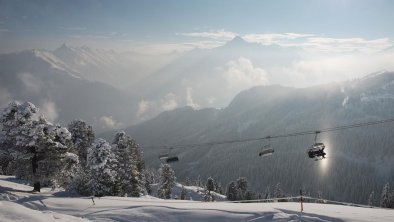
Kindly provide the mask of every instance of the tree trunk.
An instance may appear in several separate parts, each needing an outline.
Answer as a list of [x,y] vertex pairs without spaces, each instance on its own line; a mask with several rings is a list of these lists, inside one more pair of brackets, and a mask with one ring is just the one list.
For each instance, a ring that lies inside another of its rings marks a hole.
[[34,185],[33,191],[40,192],[40,188],[41,188],[39,180],[38,182],[35,182]]
[[32,159],[32,166],[33,174],[34,186],[33,191],[40,192],[40,187],[41,189],[40,182],[37,178],[36,173],[37,167],[38,169],[38,162],[36,153]]

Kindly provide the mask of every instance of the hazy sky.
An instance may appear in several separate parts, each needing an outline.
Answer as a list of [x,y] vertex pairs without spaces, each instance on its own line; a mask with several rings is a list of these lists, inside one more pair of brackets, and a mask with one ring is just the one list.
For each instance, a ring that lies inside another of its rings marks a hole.
[[238,1],[230,0],[221,1],[205,0],[194,1],[176,0],[157,1],[147,0],[135,1],[129,0],[125,1],[75,0],[62,1],[56,0],[41,1],[35,0],[0,0],[0,52],[7,52],[30,48],[45,48],[52,49],[64,42],[74,45],[88,45],[99,48],[113,48],[119,50],[150,50],[154,51],[179,50],[185,50],[195,47],[211,47],[219,45],[237,35],[242,36],[249,40],[268,44],[274,42],[281,41],[288,44],[301,43],[309,45],[325,43],[329,42],[333,44],[366,44],[379,45],[379,49],[392,46],[394,35],[393,23],[394,19],[394,1],[386,0],[303,0],[293,1],[273,0],[269,1],[253,0]]

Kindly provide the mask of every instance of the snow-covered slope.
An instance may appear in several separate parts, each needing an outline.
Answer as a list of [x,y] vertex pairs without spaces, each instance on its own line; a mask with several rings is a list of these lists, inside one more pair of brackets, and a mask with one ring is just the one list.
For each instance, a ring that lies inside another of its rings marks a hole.
[[15,200],[0,200],[0,221],[83,221],[87,220],[94,221],[148,221],[152,222],[173,221],[186,221],[190,222],[205,221],[219,222],[246,221],[264,222],[269,221],[304,221],[319,222],[324,221],[347,222],[368,222],[372,221],[391,222],[394,217],[394,211],[376,208],[366,208],[324,204],[304,203],[304,212],[300,213],[300,204],[291,202],[283,203],[248,203],[208,202],[173,200],[164,200],[147,197],[138,198],[110,197],[94,198],[94,204],[91,198],[85,197],[71,197],[66,192],[45,190],[41,193],[35,194],[26,192],[27,186],[21,186],[11,177],[0,176],[0,192],[2,196],[11,195],[17,196]]

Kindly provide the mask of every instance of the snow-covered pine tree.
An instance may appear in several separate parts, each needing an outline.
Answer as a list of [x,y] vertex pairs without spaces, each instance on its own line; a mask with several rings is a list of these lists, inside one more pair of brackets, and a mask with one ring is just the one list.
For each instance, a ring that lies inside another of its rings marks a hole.
[[159,172],[158,174],[157,170],[149,168],[144,170],[145,176],[145,188],[148,194],[150,195],[152,193],[151,184],[158,183],[159,179]]
[[139,197],[142,193],[146,193],[145,186],[145,177],[140,175],[144,173],[143,161],[141,156],[138,150],[138,145],[123,131],[116,134],[112,143],[112,149],[114,153],[117,160],[117,184],[119,188],[119,193],[121,196],[128,195],[126,196]]
[[[215,190],[214,179],[211,177],[210,176],[207,180],[205,185],[206,189],[204,197],[204,201],[208,201],[206,202],[212,201],[213,197],[212,199],[211,191],[214,191]],[[206,192],[207,190],[208,192],[208,193]]]
[[214,179],[211,177],[210,176],[207,180],[206,185],[206,190],[207,188],[209,195],[210,193],[210,192],[215,190],[214,183]]
[[227,193],[226,191],[227,198],[228,200],[233,201],[237,200],[237,195],[238,191],[236,182],[234,181],[232,181],[228,184],[227,189]]
[[185,181],[185,185],[188,186],[192,185],[191,184],[191,181],[189,177],[186,177]]
[[18,177],[28,179],[29,175],[30,177],[29,171],[31,171],[32,165],[32,161],[30,155],[23,159],[20,152],[25,150],[27,154],[29,152],[16,145],[17,141],[16,141],[23,128],[26,132],[33,124],[33,116],[39,111],[31,102],[26,102],[22,104],[16,101],[13,101],[4,109],[0,117],[0,122],[3,136],[2,147],[1,147],[3,155],[10,157],[11,162],[7,163],[7,168],[9,173],[13,174]]
[[68,125],[68,129],[71,134],[71,139],[74,144],[74,148],[76,149],[80,162],[81,166],[84,168],[86,167],[86,163],[87,153],[88,148],[91,147],[94,141],[95,137],[92,127],[82,120],[74,120]]
[[4,135],[1,134],[1,131],[0,134],[0,169],[2,173],[2,174],[6,175],[10,173],[6,171],[8,170],[7,169],[9,165],[9,164],[13,159],[13,158],[10,152],[12,145],[13,144],[7,144],[7,142]]
[[374,191],[372,191],[369,196],[368,201],[368,206],[374,206],[374,204],[375,200],[374,202],[375,196]]
[[199,187],[203,186],[202,185],[201,178],[199,174],[198,177],[197,177],[195,185]]
[[251,200],[256,199],[257,194],[252,191],[246,191],[245,196],[245,200]]
[[132,144],[131,149],[132,147],[132,154],[133,158],[136,162],[138,182],[139,190],[140,194],[147,194],[147,190],[145,188],[145,180],[146,182],[145,173],[146,169],[145,168],[145,162],[143,157],[143,153],[139,146],[136,142],[135,140],[131,139]]
[[20,176],[33,182],[34,186],[34,191],[40,191],[42,181],[46,182],[54,181],[62,183],[66,183],[70,176],[74,165],[78,163],[78,158],[75,154],[71,153],[72,149],[71,135],[67,129],[58,125],[54,125],[48,122],[42,116],[37,120],[33,120],[33,115],[37,113],[38,109],[32,103],[26,102],[22,104],[13,101],[4,111],[0,119],[2,125],[2,129],[5,135],[7,142],[12,145],[12,153],[15,163],[15,172]]
[[175,184],[176,179],[175,174],[170,165],[166,164],[161,164],[161,166],[159,170],[160,176],[159,186],[158,193],[159,198],[166,199],[170,199],[171,197],[171,192],[172,188]]
[[270,191],[270,186],[267,186],[264,193],[264,197],[262,198],[266,199],[270,199],[271,198]]
[[390,208],[394,208],[394,188],[393,188],[390,195]]
[[383,188],[380,201],[380,206],[384,208],[390,208],[391,203],[389,202],[391,202],[390,197],[390,188],[389,183],[386,183],[384,187]]
[[74,176],[67,188],[68,191],[75,192],[78,194],[84,195],[87,196],[92,195],[92,192],[89,186],[91,178],[91,174],[90,169],[86,168],[78,167],[75,172]]
[[92,195],[97,196],[112,195],[116,194],[116,189],[115,182],[117,175],[115,170],[117,163],[114,155],[108,142],[103,139],[99,138],[95,142],[88,150],[87,157],[87,166],[90,171],[91,175],[91,180],[87,183]]
[[282,189],[281,188],[280,183],[277,183],[274,190],[274,198],[281,198],[285,197],[285,196]]
[[215,192],[222,194],[223,194],[223,189],[221,183],[215,180],[214,183],[215,181],[215,190],[214,188]]
[[245,194],[247,190],[248,185],[248,181],[243,177],[241,177],[237,179],[237,199],[240,200],[244,200],[245,198]]

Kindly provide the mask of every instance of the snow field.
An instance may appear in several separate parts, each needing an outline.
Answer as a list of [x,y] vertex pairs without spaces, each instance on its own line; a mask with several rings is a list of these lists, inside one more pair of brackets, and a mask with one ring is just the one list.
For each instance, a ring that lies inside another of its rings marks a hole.
[[218,202],[204,202],[184,200],[164,200],[146,196],[140,198],[120,197],[110,197],[94,198],[95,205],[90,197],[74,197],[65,191],[53,191],[45,188],[42,193],[34,194],[25,192],[33,188],[26,185],[20,184],[12,177],[0,176],[0,193],[3,197],[10,196],[0,201],[0,221],[82,221],[86,220],[97,221],[149,221],[153,222],[174,221],[186,221],[190,222],[207,221],[223,222],[228,221],[254,221],[258,222],[273,221],[325,221],[348,222],[369,221],[390,222],[394,221],[394,210],[377,208],[366,208],[326,204],[304,203],[304,212],[300,213],[300,204],[294,202],[272,203],[240,203]]

